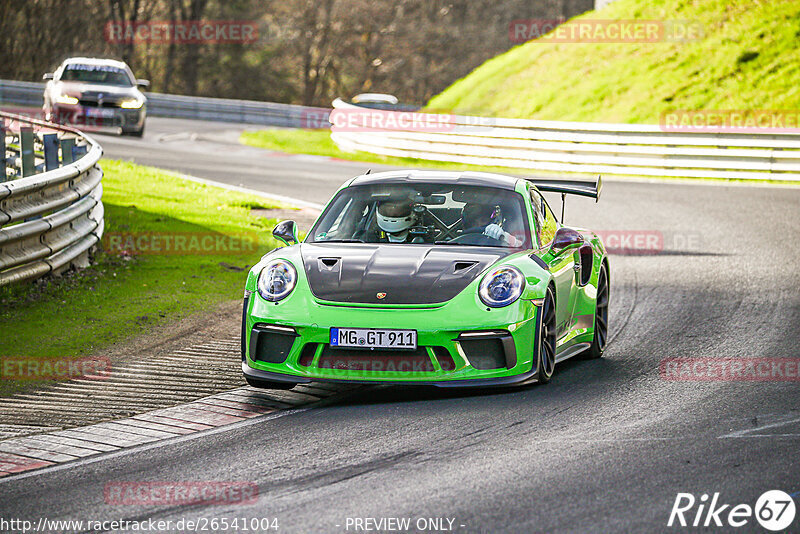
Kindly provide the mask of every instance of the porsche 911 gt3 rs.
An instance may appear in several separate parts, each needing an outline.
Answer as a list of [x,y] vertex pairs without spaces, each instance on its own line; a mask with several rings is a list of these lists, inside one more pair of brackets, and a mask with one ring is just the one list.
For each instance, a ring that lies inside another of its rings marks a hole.
[[247,382],[256,387],[279,388],[314,381],[376,382],[456,386],[480,386],[549,381],[557,363],[573,356],[596,358],[602,356],[607,340],[609,290],[609,261],[601,239],[591,231],[568,227],[557,220],[541,191],[599,198],[601,183],[526,179],[486,173],[427,171],[392,171],[359,176],[345,183],[327,205],[302,243],[298,241],[296,223],[284,220],[272,233],[288,246],[268,252],[250,271],[246,280],[242,327],[242,368]]

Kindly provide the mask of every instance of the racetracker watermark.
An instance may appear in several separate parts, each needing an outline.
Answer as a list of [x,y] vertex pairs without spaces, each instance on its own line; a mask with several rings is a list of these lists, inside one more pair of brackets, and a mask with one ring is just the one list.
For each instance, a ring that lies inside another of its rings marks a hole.
[[720,493],[716,492],[711,496],[703,494],[698,498],[690,493],[678,493],[675,500],[667,523],[667,527],[677,526],[688,527],[727,527],[739,528],[749,524],[754,515],[757,522],[764,528],[771,531],[781,531],[787,529],[795,519],[796,511],[796,505],[791,496],[780,490],[771,490],[765,492],[758,498],[753,506],[742,503],[734,506],[721,502]]
[[[392,111],[373,109],[349,109],[339,108],[331,111],[329,121],[333,132],[369,132],[377,130],[401,130],[425,132],[434,132],[451,131],[456,128],[455,115],[412,112],[408,111]],[[310,116],[317,117],[316,113],[311,113]]]
[[251,44],[257,42],[259,38],[259,29],[256,21],[232,20],[188,20],[184,21],[108,21],[104,27],[104,36],[106,41],[111,44],[126,44],[139,43],[162,44]]
[[600,237],[609,253],[632,255],[652,255],[660,253],[664,250],[664,236],[660,231],[652,230],[609,230],[596,232]]
[[[336,376],[345,376],[349,375],[357,377],[364,372],[381,372],[398,373],[398,376],[409,378],[413,377],[417,378],[427,376],[436,370],[427,355],[422,357],[415,355],[408,356],[401,354],[394,356],[372,357],[369,351],[363,351],[365,355],[349,357],[324,356],[319,359],[318,366],[320,370],[334,370],[338,372]],[[451,358],[437,360],[442,371],[452,371],[456,368]]]
[[127,256],[142,255],[230,255],[254,253],[257,249],[258,235],[254,232],[247,232],[230,235],[208,232],[172,232],[168,233],[150,232],[109,232],[103,235],[104,250],[110,254]]
[[156,506],[194,505],[198,504],[209,505],[228,504],[243,505],[256,503],[258,499],[258,485],[252,482],[227,481],[154,481],[152,482],[110,482],[104,485],[104,495],[105,503],[111,505]]
[[111,374],[111,360],[106,357],[89,357],[73,359],[58,357],[54,358],[40,357],[4,357],[0,358],[0,377],[4,380],[64,380],[78,378],[100,380],[108,378]]
[[650,255],[699,252],[702,248],[702,236],[698,233],[669,232],[665,233],[658,230],[599,230],[595,233],[600,237],[607,251],[612,254],[627,255]]
[[705,34],[703,25],[699,21],[683,20],[610,20],[582,19],[565,22],[561,19],[516,19],[509,23],[509,38],[511,42],[521,43],[533,40],[542,43],[638,43],[685,42],[701,40]]
[[[55,111],[48,121],[53,122],[66,126],[70,126],[83,131],[96,131],[104,129],[120,127],[119,121],[113,117],[96,117],[86,114],[83,109],[70,110],[64,110],[60,109]],[[48,120],[48,118],[41,108],[17,107],[4,107],[3,111],[16,114],[29,119]],[[8,119],[4,121],[6,130],[18,130],[19,126],[29,126],[15,119]],[[56,132],[59,130],[52,130],[43,126],[39,130]],[[139,110],[127,110],[135,113]]]
[[669,358],[661,360],[659,367],[659,372],[662,379],[672,381],[739,381],[796,382],[800,381],[800,358],[773,358],[764,357],[760,358]]
[[659,124],[662,130],[668,132],[763,133],[800,133],[800,110],[675,110],[661,113]]

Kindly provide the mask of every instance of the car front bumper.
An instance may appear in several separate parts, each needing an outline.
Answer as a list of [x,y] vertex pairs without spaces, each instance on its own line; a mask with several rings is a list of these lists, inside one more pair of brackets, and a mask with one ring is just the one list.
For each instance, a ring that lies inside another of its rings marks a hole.
[[146,106],[136,109],[126,109],[114,107],[105,108],[77,105],[64,105],[54,104],[52,112],[54,120],[62,124],[67,124],[81,129],[92,130],[99,130],[115,128],[121,128],[125,131],[134,131],[143,128],[146,115]]
[[[246,298],[243,319],[242,368],[245,375],[256,380],[283,382],[333,381],[355,383],[397,383],[444,386],[483,386],[509,384],[528,380],[535,372],[538,326],[538,309],[531,300],[520,300],[505,308],[489,309],[474,298],[462,296],[439,307],[411,308],[383,308],[334,305],[322,303],[311,297],[291,299],[278,305],[265,301],[255,293]],[[334,327],[401,329],[417,330],[417,351],[332,348],[329,344],[330,329]]]

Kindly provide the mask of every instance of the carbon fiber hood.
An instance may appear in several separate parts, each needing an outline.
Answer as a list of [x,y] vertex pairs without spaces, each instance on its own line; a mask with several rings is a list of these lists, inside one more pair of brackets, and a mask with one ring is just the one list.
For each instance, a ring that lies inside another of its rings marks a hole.
[[300,247],[305,271],[311,291],[319,299],[343,303],[396,304],[429,304],[446,302],[454,297],[472,282],[485,268],[511,253],[510,249],[491,247],[403,245],[381,244],[304,243]]

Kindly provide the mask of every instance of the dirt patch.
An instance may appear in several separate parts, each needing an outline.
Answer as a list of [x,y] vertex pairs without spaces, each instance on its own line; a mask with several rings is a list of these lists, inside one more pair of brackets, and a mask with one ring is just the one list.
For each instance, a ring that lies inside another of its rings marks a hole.
[[95,355],[109,357],[113,363],[133,360],[140,361],[150,358],[167,355],[176,350],[211,340],[226,340],[239,334],[241,326],[242,300],[235,300],[220,304],[209,311],[192,315],[175,321],[157,325],[148,332],[131,339],[111,345]]
[[154,326],[146,333],[107,347],[92,356],[99,358],[108,358],[111,363],[110,372],[102,379],[83,378],[49,383],[0,399],[0,439],[55,429],[68,428],[113,420],[184,403],[245,385],[241,371],[240,338],[242,301],[236,300],[223,303],[206,312],[195,314],[179,320]]

